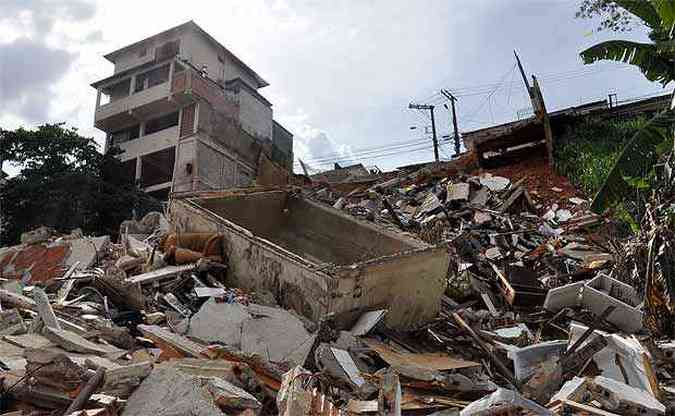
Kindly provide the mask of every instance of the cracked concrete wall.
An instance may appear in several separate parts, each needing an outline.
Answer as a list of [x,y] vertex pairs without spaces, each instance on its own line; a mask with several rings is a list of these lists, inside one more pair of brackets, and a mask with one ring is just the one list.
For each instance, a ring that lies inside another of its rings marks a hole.
[[[392,328],[407,328],[436,317],[440,307],[440,300],[445,288],[449,258],[445,248],[430,246],[420,241],[402,237],[349,217],[329,207],[317,206],[313,202],[289,197],[286,191],[277,190],[264,192],[229,192],[213,198],[174,200],[170,203],[169,217],[177,232],[219,232],[224,234],[229,262],[228,278],[232,284],[251,290],[269,290],[280,304],[316,321],[328,313],[335,313],[343,326],[349,326],[362,312],[376,308],[386,308],[390,310],[385,322]],[[346,266],[326,268],[326,263],[340,260]]]

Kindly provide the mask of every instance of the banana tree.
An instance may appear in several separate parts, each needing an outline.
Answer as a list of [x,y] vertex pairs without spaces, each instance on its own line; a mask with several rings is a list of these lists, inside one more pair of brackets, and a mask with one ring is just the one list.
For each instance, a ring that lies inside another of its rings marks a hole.
[[675,126],[675,93],[672,106],[656,115],[628,141],[594,199],[591,207],[594,212],[601,213],[608,208],[624,201],[633,189],[628,178],[639,178],[647,176],[658,158],[657,149],[666,141],[672,143],[675,137],[673,130]]
[[628,63],[637,66],[648,80],[659,82],[664,86],[675,80],[675,0],[613,0],[616,4],[639,19],[649,30],[649,43],[631,41],[627,40],[613,40],[602,42],[579,53],[585,64],[590,64],[602,60],[610,60]]

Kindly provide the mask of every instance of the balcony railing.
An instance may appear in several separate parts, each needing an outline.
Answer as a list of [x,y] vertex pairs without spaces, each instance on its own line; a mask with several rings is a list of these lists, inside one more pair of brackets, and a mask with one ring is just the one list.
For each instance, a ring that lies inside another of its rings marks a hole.
[[120,99],[103,105],[97,108],[95,115],[95,121],[97,122],[123,112],[126,112],[133,109],[153,102],[169,96],[170,92],[170,83],[167,81]]
[[121,159],[124,160],[129,159],[138,155],[146,154],[155,152],[177,144],[178,138],[178,126],[174,126],[156,132],[151,134],[145,135],[135,139],[122,143],[118,145],[124,153],[120,155]]

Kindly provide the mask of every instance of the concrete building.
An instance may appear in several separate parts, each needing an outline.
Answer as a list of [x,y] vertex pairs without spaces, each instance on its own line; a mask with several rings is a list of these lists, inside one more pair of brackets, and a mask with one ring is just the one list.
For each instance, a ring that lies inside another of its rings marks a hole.
[[114,75],[91,84],[97,91],[95,126],[106,133],[106,151],[117,147],[122,151],[118,156],[124,164],[129,178],[144,190],[160,198],[165,198],[171,190],[177,192],[250,186],[256,180],[260,166],[272,161],[291,172],[293,157],[293,135],[273,120],[272,104],[258,92],[268,84],[265,80],[195,23],[191,21],[107,54],[105,58],[114,64]]

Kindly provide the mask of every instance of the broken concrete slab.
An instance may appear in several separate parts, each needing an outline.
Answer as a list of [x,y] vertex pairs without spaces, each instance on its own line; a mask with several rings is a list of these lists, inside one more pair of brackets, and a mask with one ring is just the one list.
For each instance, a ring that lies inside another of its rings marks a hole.
[[591,311],[594,315],[599,316],[610,306],[615,306],[614,310],[606,320],[626,332],[633,333],[640,331],[643,327],[643,314],[639,306],[641,302],[635,290],[628,285],[601,273],[591,280],[583,282],[577,282],[551,289],[547,295],[544,304],[544,308],[552,312],[556,312],[565,307],[576,307],[581,306]]
[[199,416],[223,416],[222,411],[216,404],[200,378],[188,375],[175,368],[157,366],[151,373],[130,396],[123,411],[122,416],[182,416],[186,415]]
[[[595,330],[580,348],[589,343],[596,337],[605,337],[608,345],[593,355],[593,361],[599,370],[601,375],[629,385],[635,388],[643,390],[654,396],[658,393],[655,390],[656,382],[653,378],[653,369],[646,350],[634,337],[625,337],[618,334],[609,334],[603,331]],[[570,345],[577,341],[588,328],[580,324],[572,323],[570,327]]]
[[530,377],[535,371],[537,366],[543,362],[550,361],[557,362],[566,349],[567,345],[567,340],[560,340],[558,341],[548,341],[509,351],[508,356],[514,363],[515,376],[518,381],[523,381]]
[[0,311],[0,336],[7,335],[17,335],[25,333],[27,331],[27,327],[22,317],[17,309],[8,309],[10,310]]
[[78,263],[81,269],[85,269],[89,268],[95,264],[99,257],[110,243],[110,236],[103,236],[101,237],[89,237],[72,240],[67,240],[71,250],[65,260],[65,265],[69,267]]
[[218,342],[238,348],[241,348],[242,327],[244,321],[253,318],[244,305],[237,303],[218,303],[213,299],[209,299],[202,306],[199,311],[192,316],[188,332],[188,336],[206,343],[213,343]]
[[385,309],[378,310],[367,312],[360,316],[356,323],[352,327],[350,331],[354,336],[363,336],[368,334],[384,317],[387,312],[386,308]]
[[[303,365],[315,342],[316,334],[310,334],[299,319],[291,313],[285,310],[273,308],[265,308],[274,311],[271,315],[255,317],[244,321],[242,325],[241,346],[242,351],[250,353],[256,353],[272,362],[287,362],[296,365]],[[260,309],[260,305],[255,305]]]
[[465,201],[469,199],[470,189],[470,185],[467,183],[449,183],[447,186],[447,201]]
[[507,178],[499,176],[486,175],[479,177],[480,185],[487,187],[491,191],[496,192],[503,191],[510,185],[511,181]]
[[584,377],[575,377],[565,382],[558,392],[551,398],[548,404],[549,408],[564,401],[570,401],[579,402],[583,400],[583,397],[587,390],[587,385],[588,379]]
[[223,410],[228,411],[235,409],[239,410],[252,409],[258,409],[262,407],[261,403],[252,395],[240,388],[223,379],[215,377],[209,377],[200,379],[204,384],[205,389],[210,393],[213,398],[215,404]]
[[460,412],[460,416],[483,416],[509,414],[517,414],[526,411],[539,416],[554,416],[554,413],[534,402],[523,397],[517,392],[507,389],[499,388],[492,394],[469,404]]
[[315,335],[309,333],[299,318],[286,310],[253,304],[246,306],[239,304],[218,303],[213,299],[209,299],[192,318],[188,332],[189,336],[207,343],[221,343],[241,350],[247,353],[256,353],[268,360],[276,362],[288,362],[298,365],[302,365],[314,343]]
[[39,287],[35,287],[32,292],[34,300],[38,310],[38,314],[45,326],[49,328],[53,328],[57,330],[62,329],[55,314],[52,309],[46,294],[43,289]]
[[651,395],[642,390],[637,389],[613,379],[601,376],[597,376],[589,383],[588,388],[592,394],[594,399],[601,403],[605,409],[625,415],[638,415],[653,416],[664,415],[666,410],[665,406]]
[[44,328],[43,333],[45,337],[67,351],[86,354],[121,356],[127,352],[111,345],[94,343],[70,331],[49,327],[48,326]]

